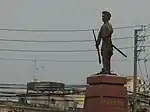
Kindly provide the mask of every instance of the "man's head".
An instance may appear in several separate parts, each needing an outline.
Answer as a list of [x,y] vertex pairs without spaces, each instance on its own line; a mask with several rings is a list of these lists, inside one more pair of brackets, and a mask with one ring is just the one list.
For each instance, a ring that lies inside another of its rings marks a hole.
[[111,17],[111,16],[110,12],[106,11],[103,11],[102,14],[102,20],[105,22],[109,21]]

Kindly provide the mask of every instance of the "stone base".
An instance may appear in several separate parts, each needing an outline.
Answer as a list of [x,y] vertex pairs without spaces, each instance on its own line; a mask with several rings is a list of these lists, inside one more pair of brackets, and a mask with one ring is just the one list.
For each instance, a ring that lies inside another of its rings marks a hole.
[[124,83],[125,85],[127,81],[126,78],[117,76],[107,75],[102,75],[104,74],[97,76],[92,76],[87,78],[87,84],[89,84],[89,85],[86,90],[84,106],[84,112],[128,112],[128,105],[127,94],[127,90],[124,86]]

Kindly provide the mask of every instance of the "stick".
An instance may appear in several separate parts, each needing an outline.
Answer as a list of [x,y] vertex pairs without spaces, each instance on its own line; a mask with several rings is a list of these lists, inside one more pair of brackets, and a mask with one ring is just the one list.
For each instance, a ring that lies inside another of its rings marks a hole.
[[[99,64],[101,64],[101,59],[99,50],[99,46],[98,49],[96,46],[97,49],[99,61]],[[93,28],[92,31],[94,36],[95,44],[96,42],[96,36]]]
[[127,55],[125,54],[115,46],[112,44],[113,47],[125,57],[127,57]]

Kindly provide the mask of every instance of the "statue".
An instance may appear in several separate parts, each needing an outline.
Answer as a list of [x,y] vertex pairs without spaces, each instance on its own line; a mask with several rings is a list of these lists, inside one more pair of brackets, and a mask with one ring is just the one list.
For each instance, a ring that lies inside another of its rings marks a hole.
[[101,54],[102,58],[103,66],[101,73],[106,74],[111,74],[110,72],[111,66],[110,68],[111,64],[111,58],[113,54],[113,50],[111,37],[113,32],[113,29],[111,23],[109,21],[111,17],[111,14],[107,11],[103,11],[102,14],[102,19],[104,23],[101,27],[101,29],[100,29],[96,43],[96,47],[97,49],[101,42],[101,38],[102,40]]
[[101,42],[102,39],[101,53],[103,66],[103,67],[101,72],[99,73],[104,74],[111,74],[110,69],[111,71],[111,58],[113,55],[113,48],[114,48],[118,51],[124,56],[127,57],[125,54],[112,44],[112,39],[111,39],[113,32],[113,28],[110,22],[109,21],[111,17],[111,16],[110,12],[106,11],[103,11],[102,14],[102,19],[104,23],[101,27],[101,28],[99,32],[97,40],[96,41],[96,37],[93,29],[93,33],[95,38],[96,43],[96,47],[98,51],[99,59],[99,63],[101,63],[99,51],[99,46]]

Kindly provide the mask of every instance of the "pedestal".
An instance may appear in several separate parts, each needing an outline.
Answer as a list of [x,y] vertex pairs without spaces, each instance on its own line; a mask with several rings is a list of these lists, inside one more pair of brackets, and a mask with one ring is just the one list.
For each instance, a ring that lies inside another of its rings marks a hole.
[[128,112],[128,105],[127,94],[127,90],[125,86],[124,88],[124,84],[126,84],[127,79],[123,77],[116,76],[112,76],[108,75],[109,76],[92,76],[87,78],[87,84],[89,84],[89,85],[86,90],[85,96],[84,107],[84,112]]

